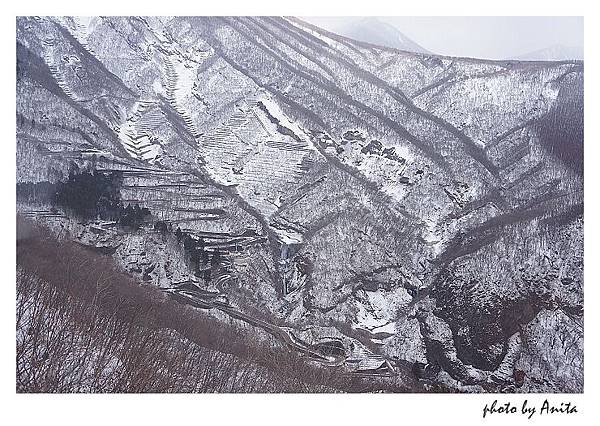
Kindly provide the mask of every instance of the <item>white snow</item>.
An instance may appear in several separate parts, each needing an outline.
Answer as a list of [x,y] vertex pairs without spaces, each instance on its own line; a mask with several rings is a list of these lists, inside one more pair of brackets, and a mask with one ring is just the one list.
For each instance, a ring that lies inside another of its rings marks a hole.
[[160,78],[158,78],[153,81],[152,86],[153,91],[158,95],[165,96],[165,90],[163,86]]
[[383,326],[374,328],[372,331],[374,333],[395,333],[396,331],[396,324],[395,322],[391,322]]
[[337,48],[342,45],[341,44],[329,38],[322,35],[322,34],[307,27],[299,24],[296,22],[284,18],[288,23],[306,32],[323,41],[333,48]]
[[272,116],[278,120],[281,125],[289,129],[301,140],[307,142],[308,146],[312,147],[312,144],[308,144],[309,139],[306,135],[306,132],[296,123],[291,121],[283,112],[278,105],[273,100],[270,96],[261,96],[260,100],[267,109]]
[[184,62],[176,61],[174,65],[175,71],[177,78],[174,93],[175,100],[178,105],[181,105],[187,96],[191,94],[196,77],[196,74],[198,65],[190,61]]
[[433,220],[427,219],[425,220],[426,227],[423,233],[423,237],[426,242],[432,249],[434,256],[436,256],[440,254],[442,250],[442,244],[440,236],[437,235],[436,230],[436,224]]
[[146,134],[138,134],[136,123],[142,116],[146,110],[152,103],[152,101],[139,100],[133,106],[131,112],[125,122],[118,128],[118,137],[126,151],[134,158],[140,159],[152,163],[162,152],[162,147],[154,141]]
[[271,227],[281,243],[286,244],[299,244],[303,242],[303,238],[301,234],[295,231],[288,229],[283,230]]

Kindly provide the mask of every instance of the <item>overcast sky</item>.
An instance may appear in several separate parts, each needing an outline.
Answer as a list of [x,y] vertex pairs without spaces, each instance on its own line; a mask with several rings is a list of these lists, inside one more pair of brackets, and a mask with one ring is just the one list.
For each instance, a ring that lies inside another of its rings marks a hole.
[[[583,17],[506,17],[377,17],[381,20],[393,25],[422,47],[434,53],[452,56],[463,56],[494,59],[506,59],[555,45],[561,45],[569,47],[583,47]],[[336,27],[353,20],[361,19],[363,17],[303,17],[301,18],[321,27],[335,32]]]

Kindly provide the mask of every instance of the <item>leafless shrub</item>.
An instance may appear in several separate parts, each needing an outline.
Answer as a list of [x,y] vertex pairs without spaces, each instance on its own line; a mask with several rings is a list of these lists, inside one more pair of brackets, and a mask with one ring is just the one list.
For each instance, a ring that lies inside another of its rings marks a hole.
[[312,392],[333,391],[337,387],[331,372],[311,364],[299,356],[273,344],[260,343],[234,325],[225,323],[167,298],[162,292],[152,286],[143,286],[117,269],[110,257],[97,254],[69,241],[58,241],[45,229],[36,227],[35,235],[17,244],[17,391],[22,392]]

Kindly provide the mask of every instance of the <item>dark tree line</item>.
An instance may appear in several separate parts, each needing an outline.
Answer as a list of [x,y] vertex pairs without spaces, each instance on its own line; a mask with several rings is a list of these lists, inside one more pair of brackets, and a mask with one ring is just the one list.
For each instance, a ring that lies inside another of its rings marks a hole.
[[137,204],[124,206],[120,193],[123,180],[122,172],[116,171],[105,172],[97,171],[81,171],[77,168],[74,168],[65,182],[58,182],[54,198],[55,203],[70,210],[78,216],[87,219],[99,218],[105,220],[113,220],[124,226],[138,229],[151,215],[149,209],[141,207]]

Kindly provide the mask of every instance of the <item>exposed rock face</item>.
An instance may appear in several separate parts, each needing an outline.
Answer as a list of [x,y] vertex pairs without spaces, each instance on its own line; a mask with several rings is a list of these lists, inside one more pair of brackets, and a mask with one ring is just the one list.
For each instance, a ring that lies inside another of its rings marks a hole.
[[[580,392],[583,388],[583,68],[582,62],[495,62],[407,53],[366,45],[329,34],[291,18],[108,18],[83,21],[73,18],[18,18],[17,23],[17,153],[18,211],[50,225],[59,233],[115,257],[124,269],[162,288],[177,288],[183,281],[226,298],[194,305],[274,323],[288,345],[365,375],[415,376],[424,381],[467,391],[543,391]],[[100,191],[78,208],[58,191],[83,174],[110,183],[110,191]]]

